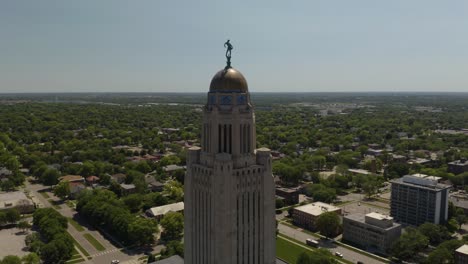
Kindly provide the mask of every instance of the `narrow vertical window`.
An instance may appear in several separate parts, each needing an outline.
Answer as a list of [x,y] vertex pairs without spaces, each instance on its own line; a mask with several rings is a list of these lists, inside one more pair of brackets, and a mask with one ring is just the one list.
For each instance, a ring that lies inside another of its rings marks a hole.
[[220,154],[221,150],[221,125],[218,125],[218,151]]
[[232,125],[229,125],[229,130],[228,128],[229,136],[229,145],[228,143],[229,147],[228,151],[231,155],[232,153]]
[[224,143],[223,152],[226,153],[227,151],[227,125],[225,123],[224,127],[224,131],[223,134],[224,132],[223,139]]

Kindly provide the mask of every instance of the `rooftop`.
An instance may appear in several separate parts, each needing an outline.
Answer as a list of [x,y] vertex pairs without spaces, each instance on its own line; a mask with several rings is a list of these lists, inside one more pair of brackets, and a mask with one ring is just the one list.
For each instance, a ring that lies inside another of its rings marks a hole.
[[81,176],[77,175],[65,175],[67,176],[63,176],[58,179],[61,181],[66,181],[70,182],[75,181],[82,181],[85,179]]
[[172,165],[168,165],[163,167],[163,170],[167,172],[174,171],[178,170],[185,169],[185,166],[174,165],[174,164]]
[[136,188],[135,187],[135,185],[133,184],[125,184],[123,183],[119,185],[124,189],[129,190]]
[[353,173],[367,175],[371,173],[367,170],[359,169],[348,169],[349,172]]
[[147,210],[146,212],[154,217],[155,216],[165,215],[167,213],[173,211],[171,212],[176,212],[184,210],[184,202],[177,202],[179,203],[175,203],[157,207],[154,207]]
[[28,203],[32,203],[26,196],[23,192],[17,191],[13,192],[8,192],[0,193],[0,209],[10,208],[15,206],[21,201],[28,201]]
[[393,222],[393,217],[374,212],[365,215],[360,213],[351,214],[344,216],[344,218],[352,220],[358,222],[373,226],[373,227],[378,228],[385,230],[395,228],[400,226],[400,224]]
[[462,246],[455,250],[456,252],[464,254],[468,254],[468,244],[467,246],[466,244]]
[[448,163],[448,164],[452,165],[467,166],[468,166],[468,159],[466,160],[458,160]]
[[396,179],[389,181],[392,183],[407,185],[414,186],[418,188],[421,188],[433,190],[441,190],[451,188],[451,185],[439,183],[437,177],[433,176],[422,177],[421,175],[406,175],[401,178]]
[[386,215],[381,214],[376,212],[372,212],[365,215],[370,218],[372,218],[378,220],[393,220],[393,217]]
[[332,205],[320,202],[313,202],[315,203],[308,204],[294,208],[297,210],[310,214],[314,216],[318,216],[325,212],[336,212],[341,210],[340,208]]

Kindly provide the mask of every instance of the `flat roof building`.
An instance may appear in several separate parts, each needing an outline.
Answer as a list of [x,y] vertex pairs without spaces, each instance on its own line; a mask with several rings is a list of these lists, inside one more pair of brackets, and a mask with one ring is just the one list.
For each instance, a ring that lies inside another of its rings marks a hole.
[[407,175],[391,181],[391,209],[390,214],[396,221],[407,224],[417,226],[426,222],[430,222],[436,224],[440,224],[446,222],[448,217],[448,196],[451,185],[439,183],[437,177],[433,177],[425,175],[417,175]]
[[460,174],[468,171],[468,160],[466,159],[462,159],[460,160],[459,160],[448,163],[448,171],[455,174]]
[[169,212],[179,212],[184,210],[184,202],[177,202],[179,203],[175,203],[157,207],[149,208],[151,209],[146,210],[146,214],[151,217],[160,218],[164,215]]
[[285,202],[288,204],[295,204],[299,203],[299,197],[300,189],[298,188],[292,188],[276,187],[276,195],[281,197],[284,198]]
[[328,204],[320,202],[313,202],[315,203],[308,204],[294,208],[292,215],[294,224],[298,225],[310,230],[315,230],[316,228],[315,223],[318,217],[322,214],[326,212],[333,212],[341,215],[341,208]]
[[14,191],[16,192],[8,192],[0,193],[0,210],[15,208],[22,214],[26,213],[30,213],[34,212],[35,207],[33,202],[22,192],[18,191]]
[[343,217],[343,240],[350,242],[367,250],[385,254],[392,244],[401,234],[401,225],[393,222],[393,217],[373,212],[368,214],[351,214]]

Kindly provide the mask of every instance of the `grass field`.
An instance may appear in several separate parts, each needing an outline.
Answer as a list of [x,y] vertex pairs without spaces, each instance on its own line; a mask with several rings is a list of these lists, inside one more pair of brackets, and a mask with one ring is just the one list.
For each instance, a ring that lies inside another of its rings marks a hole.
[[39,192],[43,197],[47,199],[51,197],[45,192]]
[[81,226],[81,225],[71,218],[67,218],[69,223],[78,231],[81,232],[86,230]]
[[104,251],[105,249],[105,247],[90,234],[88,233],[87,233],[83,235],[85,238],[86,239],[99,251]]
[[75,247],[72,252],[72,257],[65,263],[67,264],[71,264],[83,262],[84,260],[81,256],[76,249]]
[[76,240],[69,234],[77,248],[87,257],[90,257],[90,255]]
[[277,257],[282,259],[288,263],[293,264],[295,264],[299,255],[303,252],[306,252],[307,250],[289,242],[284,239],[280,237],[277,237],[276,244],[276,253]]

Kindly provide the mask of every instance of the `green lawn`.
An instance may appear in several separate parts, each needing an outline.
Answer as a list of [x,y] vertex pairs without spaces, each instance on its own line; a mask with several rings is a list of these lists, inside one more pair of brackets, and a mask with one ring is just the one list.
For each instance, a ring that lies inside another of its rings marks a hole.
[[86,256],[89,257],[90,255],[75,239],[69,234],[77,248]]
[[276,242],[276,254],[278,258],[282,259],[288,263],[293,264],[295,264],[300,253],[308,251],[303,248],[302,248],[297,245],[291,243],[280,237],[277,237]]
[[81,232],[86,230],[81,226],[81,225],[71,218],[67,218],[69,223],[78,231]]
[[[302,252],[306,252],[310,254],[314,254],[313,252],[317,249],[310,246],[304,244],[309,250],[304,249],[304,248],[290,242],[284,239],[281,234],[277,238],[276,252],[277,257],[285,261],[290,264],[295,264],[299,256]],[[352,262],[335,256],[333,256],[334,259],[342,263],[347,263],[352,264]],[[288,237],[286,238],[302,245],[304,243],[293,238]]]
[[91,244],[98,250],[100,251],[104,251],[105,249],[105,247],[90,234],[88,233],[87,233],[83,235],[90,243]]
[[68,207],[72,209],[76,209],[76,205],[75,202],[68,200],[65,202]]
[[52,204],[53,207],[58,210],[59,209],[61,209],[61,206],[57,204],[57,202],[50,199],[47,201],[51,204]]
[[39,192],[43,197],[47,199],[51,197],[45,192]]
[[81,258],[78,259],[70,260],[65,263],[67,264],[74,264],[83,262],[85,261]]

